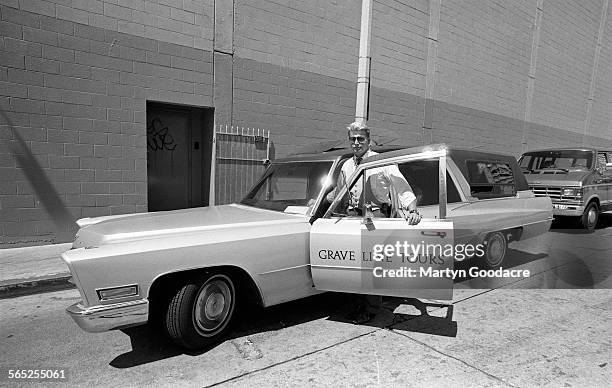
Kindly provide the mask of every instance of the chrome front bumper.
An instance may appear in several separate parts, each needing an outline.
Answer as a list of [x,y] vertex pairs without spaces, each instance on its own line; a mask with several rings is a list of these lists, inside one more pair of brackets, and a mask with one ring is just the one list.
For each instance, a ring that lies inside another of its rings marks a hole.
[[106,305],[99,305],[86,308],[80,302],[72,305],[66,309],[67,313],[71,316],[81,329],[88,332],[101,332],[143,324],[148,321],[149,304],[148,300],[143,299],[133,301],[117,303]]
[[584,206],[581,204],[577,204],[557,202],[553,202],[553,216],[581,216],[584,210]]

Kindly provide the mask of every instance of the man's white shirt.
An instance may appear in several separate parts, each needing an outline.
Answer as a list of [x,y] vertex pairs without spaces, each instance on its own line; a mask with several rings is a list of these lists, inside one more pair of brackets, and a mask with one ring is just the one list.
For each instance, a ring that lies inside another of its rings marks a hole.
[[[387,166],[372,168],[365,171],[366,180],[369,184],[369,193],[366,186],[366,200],[370,201],[378,205],[387,204],[391,204],[391,189],[394,188],[397,193],[399,203],[402,209],[408,209],[408,207],[416,198],[410,186],[395,164]],[[357,158],[353,157],[345,161],[341,169],[337,190],[348,184],[348,180],[357,168],[356,159]],[[361,207],[362,193],[363,188],[362,177],[360,177],[350,190],[349,207]],[[362,158],[370,157],[379,154],[369,149]]]

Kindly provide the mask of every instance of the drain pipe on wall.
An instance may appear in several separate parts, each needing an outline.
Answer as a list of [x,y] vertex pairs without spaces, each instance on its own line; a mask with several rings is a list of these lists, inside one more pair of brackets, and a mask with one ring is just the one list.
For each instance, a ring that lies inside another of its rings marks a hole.
[[362,0],[361,24],[359,56],[358,71],[357,89],[356,108],[355,121],[365,124],[368,118],[369,96],[370,71],[371,65],[371,56],[370,52],[371,42],[372,18],[372,0]]

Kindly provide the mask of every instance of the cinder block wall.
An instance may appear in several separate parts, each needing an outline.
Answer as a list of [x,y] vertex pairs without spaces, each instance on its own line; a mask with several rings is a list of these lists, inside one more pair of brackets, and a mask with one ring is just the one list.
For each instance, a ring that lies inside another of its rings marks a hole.
[[[217,123],[270,129],[276,156],[284,156],[311,142],[344,137],[346,125],[354,118],[361,1],[321,2],[273,2],[261,0],[154,1],[48,0],[2,0],[0,8],[0,248],[69,240],[71,227],[56,224],[57,215],[45,211],[48,197],[60,199],[50,205],[67,208],[70,218],[146,211],[146,101],[156,101],[214,108]],[[607,0],[580,1],[518,0],[501,2],[473,0],[374,1],[373,20],[370,126],[380,135],[405,137],[417,144],[444,142],[460,146],[519,154],[523,148],[600,144],[612,145],[612,13]],[[37,195],[32,186],[43,187],[50,195]]]
[[353,119],[356,92],[357,57],[359,44],[361,1],[355,0],[325,3],[309,2],[279,2],[236,0],[234,24],[234,94],[233,119],[237,125],[263,127],[271,130],[277,156],[291,153],[303,145],[344,135],[343,129]]
[[[446,142],[458,146],[506,152],[519,156],[522,150],[550,146],[612,144],[612,95],[610,62],[612,53],[611,11],[607,13],[600,31],[605,1],[580,2],[524,1],[492,2],[456,0],[400,1],[374,1],[373,20],[370,126],[384,135],[398,134],[417,143]],[[242,124],[273,128],[277,154],[284,155],[315,139],[344,137],[344,126],[353,119],[361,1],[348,1],[326,6],[325,10],[308,2],[286,5],[267,2],[235,1],[235,46],[234,121]],[[598,37],[601,47],[596,60]]]
[[[71,240],[74,225],[57,221],[65,210],[73,220],[86,217],[147,211],[146,154],[146,100],[200,106],[212,106],[213,89],[212,34],[213,3],[197,1],[110,1],[82,0],[73,2],[32,0],[1,1],[0,10],[0,107],[0,248]],[[37,195],[34,186],[43,191]]]

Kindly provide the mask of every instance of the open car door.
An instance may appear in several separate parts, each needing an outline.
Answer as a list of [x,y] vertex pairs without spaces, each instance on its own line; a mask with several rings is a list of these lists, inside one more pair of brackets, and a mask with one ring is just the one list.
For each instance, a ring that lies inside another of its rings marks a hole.
[[[450,273],[453,269],[454,232],[452,222],[446,219],[446,148],[440,147],[429,151],[416,154],[404,150],[376,156],[361,164],[349,180],[348,185],[339,192],[324,216],[313,223],[310,240],[310,259],[312,276],[315,287],[319,290],[402,297],[412,297],[452,300],[453,281]],[[365,194],[360,207],[344,210],[342,200],[355,185],[363,185],[360,193],[366,193],[366,187],[374,176],[387,168],[399,172],[398,165],[422,160],[437,161],[439,174],[430,178],[439,180],[439,213],[437,218],[423,219],[416,225],[410,225],[404,218],[391,218],[389,213],[375,213]]]

